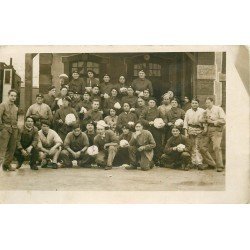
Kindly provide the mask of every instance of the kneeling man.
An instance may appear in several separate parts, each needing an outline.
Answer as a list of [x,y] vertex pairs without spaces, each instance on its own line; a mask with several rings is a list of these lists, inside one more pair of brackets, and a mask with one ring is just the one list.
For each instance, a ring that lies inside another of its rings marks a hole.
[[83,132],[81,131],[79,123],[73,123],[72,126],[73,131],[68,133],[65,139],[64,143],[64,147],[65,149],[61,151],[60,158],[63,162],[63,166],[68,167],[77,166],[84,167],[88,161],[89,157],[86,153],[86,151],[89,145],[89,141],[87,135]]
[[135,127],[136,132],[134,133],[133,134],[129,144],[131,145],[128,147],[130,162],[130,166],[126,167],[127,170],[137,169],[138,164],[137,163],[137,157],[139,158],[139,162],[141,169],[142,170],[146,171],[151,169],[154,165],[153,159],[154,153],[153,149],[156,147],[156,143],[150,131],[146,130],[144,130],[142,125],[141,123],[137,123]]
[[180,133],[181,132],[179,128],[174,126],[171,130],[172,135],[168,140],[164,150],[164,153],[161,158],[161,166],[165,166],[168,164],[172,164],[174,168],[175,167],[182,165],[181,166],[182,169],[188,171],[190,168],[191,156],[190,154],[191,146],[189,141],[190,140]]

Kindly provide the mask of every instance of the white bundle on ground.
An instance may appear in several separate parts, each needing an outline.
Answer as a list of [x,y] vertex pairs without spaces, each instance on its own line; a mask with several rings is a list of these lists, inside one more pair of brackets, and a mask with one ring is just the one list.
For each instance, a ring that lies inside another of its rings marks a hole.
[[186,147],[186,146],[182,144],[178,144],[180,145],[177,145],[177,150],[179,151],[183,151]]
[[97,155],[99,151],[97,146],[93,145],[89,147],[88,146],[87,153],[88,155],[92,156]]
[[182,119],[178,119],[176,120],[174,125],[178,127],[182,127],[184,125],[184,121]]
[[165,124],[162,118],[155,118],[154,123],[154,127],[157,128],[162,128],[166,125]]
[[65,119],[65,123],[68,125],[70,125],[77,120],[76,119],[76,118],[74,114],[73,113],[69,113],[71,114],[66,115]]
[[120,147],[123,147],[121,148],[129,146],[129,142],[126,140],[124,139],[120,141]]
[[121,109],[121,106],[119,102],[117,102],[114,104],[114,108],[117,109]]

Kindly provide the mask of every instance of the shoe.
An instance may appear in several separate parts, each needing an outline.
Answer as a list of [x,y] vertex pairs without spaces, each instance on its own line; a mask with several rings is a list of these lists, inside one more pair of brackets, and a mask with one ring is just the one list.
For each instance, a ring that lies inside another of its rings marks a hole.
[[91,163],[91,168],[96,169],[100,168],[99,167],[97,164],[93,163],[92,165]]
[[48,167],[48,163],[47,160],[42,160],[41,164],[41,168],[47,168]]
[[199,169],[197,170],[201,170],[201,171],[206,169],[208,167],[206,165],[202,164],[198,164],[197,168]]
[[11,165],[9,166],[8,167],[8,171],[15,171],[16,169],[17,168],[11,166]]
[[51,168],[54,169],[58,169],[58,167],[57,163],[51,163]]
[[23,164],[18,162],[16,166],[16,169],[20,169],[22,165]]
[[38,167],[35,165],[29,167],[31,168],[29,169],[34,170],[38,170]]
[[112,166],[105,166],[105,168],[103,169],[107,170],[111,170],[112,168]]
[[185,164],[184,169],[184,171],[189,171],[190,169],[190,164]]
[[137,170],[137,166],[132,165],[130,165],[124,168],[127,170]]
[[2,165],[3,172],[4,171],[8,171],[8,167],[4,165]]
[[217,172],[223,172],[224,169],[222,167],[218,167],[217,170]]

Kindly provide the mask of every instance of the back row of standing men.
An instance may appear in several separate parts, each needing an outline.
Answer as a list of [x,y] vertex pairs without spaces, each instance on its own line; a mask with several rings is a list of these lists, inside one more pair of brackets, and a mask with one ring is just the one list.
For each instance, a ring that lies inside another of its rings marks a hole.
[[[9,101],[0,105],[0,139],[3,144],[0,150],[0,162],[5,170],[15,170],[10,166],[14,153],[18,161],[17,168],[21,167],[26,157],[30,155],[30,163],[31,169],[38,169],[37,165],[40,158],[42,167],[48,167],[57,168],[59,159],[64,167],[72,167],[72,165],[87,166],[98,164],[106,169],[111,169],[114,164],[128,164],[127,169],[137,169],[139,163],[142,170],[150,170],[154,165],[180,167],[188,171],[191,162],[200,169],[204,169],[208,166],[216,167],[217,171],[223,171],[222,155],[220,146],[222,137],[222,133],[225,123],[225,114],[221,107],[215,106],[211,98],[207,98],[206,102],[207,110],[199,108],[199,100],[193,98],[191,102],[186,96],[182,109],[172,90],[162,96],[162,104],[157,108],[157,101],[153,96],[153,90],[151,82],[145,78],[145,72],[141,70],[138,78],[128,85],[124,76],[120,76],[118,84],[111,84],[109,75],[105,75],[101,84],[94,76],[94,71],[88,71],[88,78],[84,81],[75,70],[72,75],[72,80],[68,83],[68,76],[64,74],[60,75],[60,93],[56,95],[56,88],[52,85],[46,95],[40,94],[36,95],[36,102],[29,107],[26,114],[24,127],[18,131],[17,126],[17,108],[14,104],[16,94],[14,90],[9,92]],[[215,155],[215,162],[208,150],[208,146],[211,141]]]

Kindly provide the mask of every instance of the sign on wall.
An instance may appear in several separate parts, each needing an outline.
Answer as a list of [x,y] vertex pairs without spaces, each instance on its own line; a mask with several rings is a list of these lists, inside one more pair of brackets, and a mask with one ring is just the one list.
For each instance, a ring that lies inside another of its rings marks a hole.
[[214,80],[216,79],[216,65],[197,65],[197,79],[201,79]]

